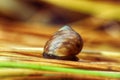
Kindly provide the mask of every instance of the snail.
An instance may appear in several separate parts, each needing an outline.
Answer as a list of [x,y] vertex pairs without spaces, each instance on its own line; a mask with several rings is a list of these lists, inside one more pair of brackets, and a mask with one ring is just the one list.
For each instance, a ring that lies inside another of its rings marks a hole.
[[50,39],[50,40],[47,41],[44,47],[43,57],[46,58],[52,59],[67,60],[77,61],[79,59],[75,56],[82,50],[83,45],[83,41],[80,35],[71,28],[72,27],[66,26],[64,26],[56,32]]

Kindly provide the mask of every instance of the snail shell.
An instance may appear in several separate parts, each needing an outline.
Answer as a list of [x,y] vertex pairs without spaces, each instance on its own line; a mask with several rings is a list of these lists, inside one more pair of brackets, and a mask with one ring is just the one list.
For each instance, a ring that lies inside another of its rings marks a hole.
[[78,33],[74,31],[71,27],[67,26],[66,26],[62,27],[62,28],[57,31],[59,32],[57,32],[51,37],[49,41],[48,40],[45,46],[44,45],[44,50],[43,57],[46,58],[58,59],[67,60],[78,60],[76,56],[81,50],[83,46],[83,42],[82,39]]

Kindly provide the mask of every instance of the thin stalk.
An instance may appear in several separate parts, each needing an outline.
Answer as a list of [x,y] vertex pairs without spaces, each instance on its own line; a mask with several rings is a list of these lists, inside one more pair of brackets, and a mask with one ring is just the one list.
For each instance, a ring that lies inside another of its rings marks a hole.
[[120,80],[118,79],[109,78],[99,77],[92,76],[80,75],[73,75],[65,74],[61,74],[57,75],[59,74],[50,75],[51,73],[49,75],[51,76],[41,76],[37,75],[31,76],[19,76],[9,77],[5,77],[1,79],[4,80],[111,80],[109,79],[114,80]]
[[[81,69],[95,70],[110,71],[115,71],[119,72],[120,70],[120,64],[115,62],[98,62],[94,61],[96,62],[90,61],[77,61],[79,62],[71,61],[65,61],[53,59],[47,59],[35,57],[29,56],[20,55],[22,56],[18,55],[16,55],[7,53],[1,53],[0,55],[0,60],[1,62],[6,61],[18,61],[22,63],[29,63],[34,64],[47,65],[59,67],[65,67]],[[1,55],[2,54],[2,57]]]
[[[0,70],[0,78],[5,77],[9,77],[22,76],[28,76],[34,74],[40,74],[38,75],[43,74],[43,71],[32,70],[26,69],[19,69],[7,68],[3,68],[1,69]],[[44,73],[45,73],[45,72],[44,71]],[[47,72],[46,71],[46,73],[47,73]]]
[[[44,53],[43,52],[44,49],[41,47],[1,47],[0,50],[0,52],[12,52],[25,53],[27,54],[28,53],[31,55],[40,56],[40,53]],[[95,50],[97,51],[93,50],[83,50],[80,52],[85,53],[97,54],[95,53],[107,56],[118,57],[120,57],[120,52],[116,52],[104,51],[99,51]],[[33,55],[33,53],[34,53],[34,54]]]
[[103,71],[94,71],[86,70],[78,69],[66,68],[60,67],[50,66],[40,65],[34,64],[22,63],[18,62],[20,63],[16,62],[1,62],[0,65],[1,68],[24,68],[38,70],[53,71],[61,72],[75,74],[89,75],[94,76],[108,77],[111,78],[120,78],[120,72],[109,72],[105,71],[107,72]]
[[75,11],[80,12],[91,14],[94,16],[95,16],[108,19],[115,19],[120,20],[120,14],[119,16],[120,12],[120,6],[118,5],[111,4],[107,3],[96,2],[87,0],[41,0],[55,5],[56,5],[61,7]]
[[[107,61],[116,62],[120,62],[120,52],[116,52],[106,51],[102,51],[98,50],[100,51],[94,50],[82,50],[80,55],[78,55],[76,56],[80,58],[78,59],[82,59],[90,61],[92,60],[96,61],[100,60],[98,61]],[[0,55],[6,56],[10,54],[10,56],[14,56],[17,55],[18,56],[17,52],[18,53],[19,53],[23,55],[35,57],[42,57],[43,49],[42,47],[1,47],[0,50],[1,55],[0,53]],[[1,54],[3,53],[7,53],[5,52],[10,52],[6,54]],[[11,55],[11,53],[16,53],[13,55]],[[22,59],[27,59],[25,58],[24,58]]]

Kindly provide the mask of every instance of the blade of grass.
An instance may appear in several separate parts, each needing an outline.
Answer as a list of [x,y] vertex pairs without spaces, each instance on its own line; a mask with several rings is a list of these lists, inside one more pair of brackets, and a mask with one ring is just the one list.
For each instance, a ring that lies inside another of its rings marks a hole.
[[115,19],[120,20],[120,14],[119,16],[120,12],[120,6],[119,5],[115,5],[107,3],[94,2],[94,1],[85,0],[79,1],[81,0],[41,0],[55,5],[56,5],[61,7],[75,11],[80,12],[91,14],[95,16],[104,18],[109,19]]
[[[24,63],[22,62],[36,64],[44,65],[48,65],[60,67],[64,67],[75,68],[86,69],[91,70],[95,70],[110,71],[115,71],[119,72],[120,70],[120,66],[119,62],[104,62],[106,61],[102,62],[98,62],[97,60],[97,63],[94,59],[98,58],[98,56],[90,55],[90,53],[87,57],[87,54],[85,58],[90,59],[95,61],[81,61],[81,60],[77,62],[71,61],[67,61],[52,59],[46,59],[39,57],[35,57],[18,54],[10,53],[0,53],[0,60],[1,62],[6,61],[18,61]],[[80,59],[82,55],[82,59],[84,57],[82,53],[80,57]],[[105,58],[104,56],[103,58]]]
[[18,62],[20,63],[16,62],[1,62],[0,65],[1,68],[6,68],[4,67],[9,68],[24,68],[38,70],[53,71],[62,72],[76,74],[81,74],[85,75],[98,76],[104,77],[115,78],[120,78],[120,72],[112,72],[98,71],[94,71],[86,70],[78,69],[66,68],[60,67],[50,66],[40,65],[34,64],[22,63]]

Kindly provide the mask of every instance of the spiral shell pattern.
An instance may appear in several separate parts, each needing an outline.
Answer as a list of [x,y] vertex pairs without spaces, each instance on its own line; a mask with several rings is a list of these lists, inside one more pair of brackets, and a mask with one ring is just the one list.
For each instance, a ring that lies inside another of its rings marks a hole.
[[63,27],[56,32],[50,39],[51,40],[48,40],[44,48],[44,51],[43,56],[46,57],[47,55],[47,58],[55,58],[56,56],[56,59],[66,59],[70,57],[71,58],[76,56],[81,50],[83,46],[83,42],[81,36],[70,27],[69,26],[65,26]]

